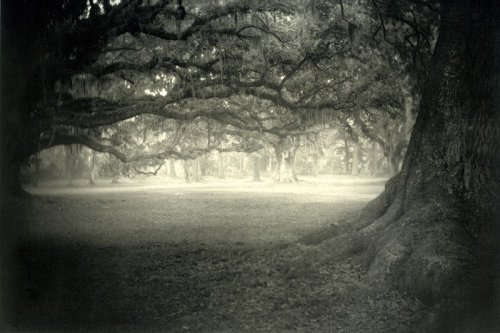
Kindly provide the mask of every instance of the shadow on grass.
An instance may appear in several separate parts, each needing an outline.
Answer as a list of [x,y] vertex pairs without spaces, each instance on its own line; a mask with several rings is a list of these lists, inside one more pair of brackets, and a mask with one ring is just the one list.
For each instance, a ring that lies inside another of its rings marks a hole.
[[136,328],[160,327],[167,330],[180,317],[187,313],[195,313],[203,308],[207,303],[207,295],[199,281],[188,275],[192,265],[196,265],[195,257],[197,250],[178,252],[168,247],[151,245],[147,248],[99,248],[45,240],[41,241],[30,240],[20,244],[18,254],[19,277],[17,282],[19,291],[18,304],[13,328],[22,331],[74,332],[105,331],[113,330],[130,331]]

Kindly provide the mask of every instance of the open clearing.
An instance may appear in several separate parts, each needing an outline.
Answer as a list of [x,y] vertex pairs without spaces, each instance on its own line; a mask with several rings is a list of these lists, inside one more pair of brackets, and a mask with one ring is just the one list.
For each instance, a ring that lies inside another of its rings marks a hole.
[[25,224],[24,239],[19,248],[21,272],[21,307],[17,328],[50,331],[138,331],[253,332],[258,331],[373,332],[406,331],[420,318],[425,309],[414,299],[381,287],[364,285],[361,266],[350,255],[337,258],[328,255],[330,249],[343,244],[324,243],[309,246],[296,242],[300,237],[352,217],[370,200],[383,190],[384,179],[333,177],[310,178],[293,185],[231,180],[190,184],[151,178],[112,185],[101,183],[92,188],[78,183],[72,188],[53,183],[30,189],[34,196],[23,207]]

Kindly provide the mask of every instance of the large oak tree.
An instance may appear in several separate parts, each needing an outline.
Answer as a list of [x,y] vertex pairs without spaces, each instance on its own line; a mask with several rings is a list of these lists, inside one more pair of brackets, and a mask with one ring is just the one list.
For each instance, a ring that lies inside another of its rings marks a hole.
[[[385,191],[362,212],[360,233],[372,240],[366,254],[368,279],[389,281],[398,287],[414,294],[435,308],[439,314],[451,314],[459,308],[472,310],[475,304],[472,300],[484,300],[482,292],[489,290],[491,281],[482,274],[490,269],[496,259],[496,246],[498,235],[498,187],[500,147],[499,77],[500,71],[500,4],[496,1],[441,1],[441,21],[438,38],[432,57],[430,72],[425,84],[416,122],[401,172],[387,183]],[[449,322],[461,322],[455,319]]]

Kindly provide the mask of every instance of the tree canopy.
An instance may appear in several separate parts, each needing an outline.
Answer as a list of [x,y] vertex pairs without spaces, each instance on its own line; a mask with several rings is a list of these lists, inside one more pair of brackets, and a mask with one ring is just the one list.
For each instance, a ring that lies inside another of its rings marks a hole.
[[[87,129],[103,128],[144,115],[150,115],[150,121],[161,118],[182,122],[215,121],[232,133],[254,132],[279,137],[297,134],[320,124],[331,126],[350,119],[356,123],[360,133],[380,143],[365,120],[387,114],[392,118],[404,115],[405,98],[410,97],[415,89],[415,71],[408,70],[412,63],[406,59],[410,54],[417,68],[427,61],[433,37],[431,17],[425,14],[436,9],[430,4],[409,2],[399,6],[384,3],[301,1],[280,2],[240,1],[185,2],[182,6],[174,2],[125,0],[84,2],[49,1],[40,16],[37,2],[8,3],[5,12],[18,14],[28,21],[33,15],[33,23],[13,21],[10,13],[4,25],[17,38],[10,43],[20,48],[12,56],[22,55],[23,70],[32,79],[28,80],[19,72],[13,73],[7,88],[16,84],[25,86],[21,113],[24,120],[16,126],[29,139],[21,155],[25,156],[55,145],[74,143],[117,155],[121,160],[134,160],[140,157],[153,157],[154,153],[127,156],[116,140],[104,142],[96,132],[81,130],[68,132],[68,128]],[[182,157],[178,149],[171,145],[166,149],[156,151],[157,157]],[[38,124],[24,129],[20,124]],[[213,142],[202,149],[215,148]],[[35,53],[39,61],[32,61]]]

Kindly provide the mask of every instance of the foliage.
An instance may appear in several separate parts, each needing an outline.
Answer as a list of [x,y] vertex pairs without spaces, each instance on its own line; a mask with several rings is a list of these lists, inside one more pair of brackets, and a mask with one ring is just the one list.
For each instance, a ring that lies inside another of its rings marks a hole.
[[[6,25],[11,31],[21,30],[27,40],[44,41],[33,46],[41,61],[32,63],[28,69],[38,73],[26,88],[34,105],[27,121],[38,126],[18,129],[30,133],[25,156],[56,145],[76,143],[103,152],[113,154],[120,160],[138,165],[145,159],[144,166],[154,167],[166,158],[193,158],[214,149],[227,149],[253,151],[262,140],[295,136],[321,125],[357,127],[349,130],[354,137],[361,135],[379,143],[387,153],[390,144],[381,139],[376,124],[388,114],[391,119],[402,119],[405,96],[415,95],[412,69],[407,64],[408,45],[423,59],[432,47],[433,23],[432,7],[406,2],[399,7],[382,1],[333,3],[326,1],[294,1],[290,2],[226,1],[185,4],[186,16],[179,17],[177,5],[170,2],[126,0],[117,3],[104,0],[90,3],[52,1],[46,5],[46,12],[36,19],[37,35],[30,35],[28,28],[7,20]],[[33,14],[39,9],[33,1],[19,5],[11,4],[6,8],[14,13],[23,10]],[[224,129],[225,134],[200,146],[201,138],[213,135],[201,123]],[[134,137],[145,131],[152,131],[145,143]],[[228,145],[237,136],[251,144]],[[103,138],[99,132],[113,130],[112,138]],[[167,138],[177,138],[184,146],[171,142]],[[96,128],[96,134],[77,129]],[[68,133],[67,127],[77,128],[76,132]],[[158,128],[161,123],[177,124]],[[396,41],[404,40],[401,47]]]

